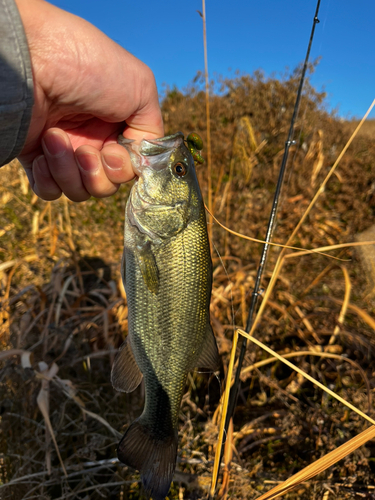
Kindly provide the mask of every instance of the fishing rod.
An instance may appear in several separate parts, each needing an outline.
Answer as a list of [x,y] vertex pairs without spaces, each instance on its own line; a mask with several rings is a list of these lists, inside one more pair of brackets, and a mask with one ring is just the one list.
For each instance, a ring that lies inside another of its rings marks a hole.
[[[290,148],[295,142],[293,139],[295,122],[299,109],[303,86],[308,64],[310,52],[314,36],[316,26],[319,22],[318,15],[321,0],[318,0],[317,3],[311,32],[307,51],[303,67],[291,122],[288,135],[286,142],[275,193],[267,229],[264,245],[259,264],[246,325],[245,331],[249,333],[253,324],[254,315],[258,301],[260,285],[270,247],[269,243],[276,225],[276,218],[283,181]],[[243,337],[234,384],[231,389],[226,420],[224,430],[227,435],[230,419],[232,418],[236,405],[239,391],[240,379],[240,375],[247,345],[247,339]],[[224,442],[221,451],[220,464],[223,455],[224,447]]]

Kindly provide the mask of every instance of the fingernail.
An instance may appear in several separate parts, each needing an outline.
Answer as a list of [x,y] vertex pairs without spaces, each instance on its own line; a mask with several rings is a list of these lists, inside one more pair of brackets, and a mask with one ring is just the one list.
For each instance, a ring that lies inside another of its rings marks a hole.
[[76,158],[78,165],[82,170],[85,173],[95,173],[99,168],[99,161],[97,155],[92,153],[82,153],[78,155],[77,154]]
[[123,158],[119,155],[107,153],[106,154],[102,154],[103,161],[109,169],[114,170],[122,170],[124,166],[124,162]]
[[43,176],[47,178],[51,178],[51,175],[48,167],[47,162],[44,155],[39,155],[34,161],[40,172]]
[[43,143],[49,154],[54,157],[62,157],[66,152],[68,145],[64,136],[58,132],[52,131],[54,132],[49,132],[45,135],[43,139]]

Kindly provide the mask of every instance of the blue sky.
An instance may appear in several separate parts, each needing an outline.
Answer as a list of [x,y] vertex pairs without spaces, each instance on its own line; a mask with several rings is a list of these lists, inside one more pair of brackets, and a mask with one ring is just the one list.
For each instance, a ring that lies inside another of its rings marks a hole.
[[[52,3],[86,19],[151,67],[155,75],[160,93],[165,84],[183,89],[204,66],[202,20],[196,10],[202,10],[202,0],[158,0],[53,0]],[[316,0],[235,0],[231,2],[222,0],[206,0],[208,59],[209,76],[217,75],[230,76],[236,69],[246,74],[262,68],[267,75],[283,73],[286,67],[293,69],[304,59],[316,6]],[[375,37],[374,32],[375,0],[321,0],[319,19],[312,48],[310,61],[321,55],[321,61],[312,79],[314,86],[327,92],[329,108],[338,108],[339,115],[345,117],[359,117],[363,115],[375,97]],[[370,116],[375,118],[375,110]]]

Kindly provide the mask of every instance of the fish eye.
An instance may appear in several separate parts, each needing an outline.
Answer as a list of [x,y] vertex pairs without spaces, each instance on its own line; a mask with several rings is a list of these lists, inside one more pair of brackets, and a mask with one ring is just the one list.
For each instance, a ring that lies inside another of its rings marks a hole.
[[181,162],[177,162],[177,163],[173,165],[173,173],[179,177],[182,177],[186,175],[187,171],[187,167],[185,164]]

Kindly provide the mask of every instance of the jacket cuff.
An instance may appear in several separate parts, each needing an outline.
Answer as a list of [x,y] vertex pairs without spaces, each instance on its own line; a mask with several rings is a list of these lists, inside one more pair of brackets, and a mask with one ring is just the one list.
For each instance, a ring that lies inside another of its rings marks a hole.
[[13,160],[22,151],[30,124],[34,99],[34,92],[31,60],[26,37],[20,15],[14,0],[0,0],[0,167]]

